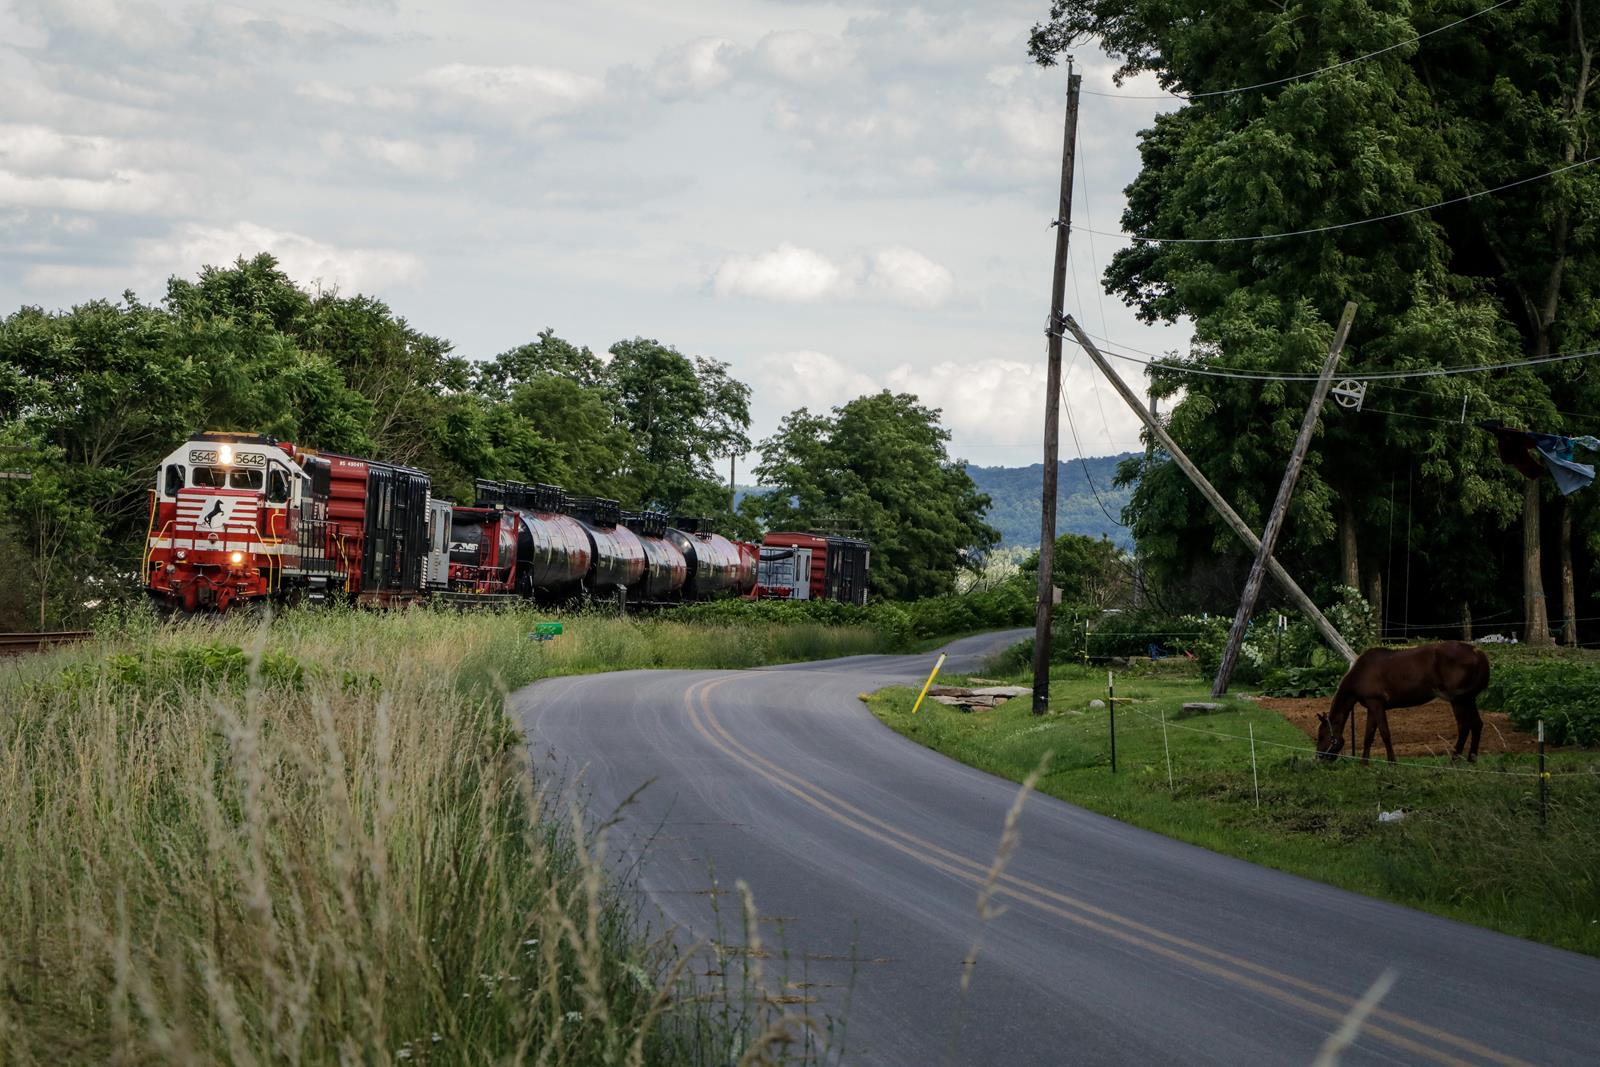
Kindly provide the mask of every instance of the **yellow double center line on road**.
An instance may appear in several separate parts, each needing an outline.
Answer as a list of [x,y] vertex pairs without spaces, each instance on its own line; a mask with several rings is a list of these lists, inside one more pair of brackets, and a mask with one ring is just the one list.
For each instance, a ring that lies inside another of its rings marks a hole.
[[[1340,1021],[1357,999],[1244,958],[1159,929],[1022,878],[1003,873],[995,881],[995,892],[1018,902],[1328,1020]],[[692,726],[717,749],[783,791],[788,792],[827,817],[920,862],[974,886],[983,886],[990,878],[988,863],[950,850],[857,807],[764,758],[741,743],[721,724],[711,709],[710,694],[738,677],[730,676],[692,686],[684,697]],[[1368,1023],[1362,1031],[1406,1052],[1446,1065],[1471,1067],[1471,1061],[1397,1031],[1394,1026],[1479,1060],[1514,1067],[1529,1067],[1533,1065],[1449,1032],[1380,1008],[1370,1017],[1388,1025]],[[1323,1003],[1292,992],[1291,988],[1321,998]]]

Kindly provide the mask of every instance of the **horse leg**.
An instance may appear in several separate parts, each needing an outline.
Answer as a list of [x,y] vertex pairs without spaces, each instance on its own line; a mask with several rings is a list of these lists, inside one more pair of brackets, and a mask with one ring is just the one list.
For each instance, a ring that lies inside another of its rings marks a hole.
[[1381,703],[1373,702],[1365,705],[1368,713],[1364,732],[1361,758],[1363,763],[1369,762],[1371,748],[1375,733],[1383,715]]
[[1452,708],[1458,727],[1458,738],[1451,756],[1452,762],[1459,760],[1472,727],[1472,721],[1475,711],[1467,701],[1458,700],[1452,702]]
[[1468,758],[1469,763],[1475,762],[1478,754],[1480,741],[1484,723],[1476,703],[1476,695],[1467,698],[1466,702],[1470,711],[1471,743]]
[[1376,712],[1379,730],[1385,746],[1388,762],[1393,763],[1397,762],[1393,747],[1386,709],[1380,706]]

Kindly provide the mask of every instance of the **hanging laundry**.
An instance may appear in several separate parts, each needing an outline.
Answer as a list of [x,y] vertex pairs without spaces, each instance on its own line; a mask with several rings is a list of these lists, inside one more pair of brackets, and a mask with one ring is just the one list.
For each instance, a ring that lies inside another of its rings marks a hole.
[[1537,479],[1548,471],[1562,495],[1568,495],[1593,483],[1595,479],[1595,469],[1593,465],[1576,462],[1573,451],[1577,446],[1600,454],[1600,440],[1590,436],[1571,438],[1560,435],[1514,429],[1495,422],[1484,421],[1478,425],[1495,435],[1500,458],[1528,477]]

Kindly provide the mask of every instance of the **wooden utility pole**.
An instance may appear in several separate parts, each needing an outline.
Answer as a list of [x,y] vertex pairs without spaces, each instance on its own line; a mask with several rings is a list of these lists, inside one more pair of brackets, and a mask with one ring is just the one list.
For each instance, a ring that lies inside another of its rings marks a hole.
[[1213,686],[1212,697],[1219,697],[1226,693],[1238,659],[1247,627],[1254,612],[1264,578],[1266,562],[1273,554],[1301,468],[1357,310],[1356,302],[1347,302],[1293,449],[1252,565]]
[[[1262,542],[1204,476],[1155,418],[1150,416],[1139,399],[1115,371],[1075,320],[1068,314],[1062,318],[1062,326],[1071,333],[1116,390],[1141,419],[1174,461],[1228,525],[1252,551],[1258,551]],[[1349,662],[1353,663],[1356,655],[1336,629],[1275,558],[1267,557],[1266,568],[1294,603],[1313,623],[1326,641]]]
[[730,517],[736,516],[736,503],[735,470],[736,456],[730,453],[730,469],[729,482],[730,504]]
[[1051,621],[1054,595],[1053,558],[1056,524],[1062,345],[1059,326],[1064,312],[1064,295],[1068,263],[1076,134],[1081,76],[1074,73],[1070,57],[1059,205],[1055,220],[1056,240],[1050,319],[1047,334],[1048,365],[1045,404],[1044,454],[1041,529],[1033,672],[1032,713],[1042,716],[1048,709],[1051,650]]

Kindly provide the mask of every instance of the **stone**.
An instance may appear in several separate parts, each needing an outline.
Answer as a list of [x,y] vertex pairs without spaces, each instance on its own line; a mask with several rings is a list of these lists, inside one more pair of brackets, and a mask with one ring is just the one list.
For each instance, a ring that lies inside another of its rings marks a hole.
[[1190,717],[1214,713],[1225,709],[1226,705],[1214,702],[1185,702],[1176,718],[1180,719]]
[[1092,709],[1103,709],[1107,706],[1104,701],[1097,699],[1093,699],[1088,706]]

